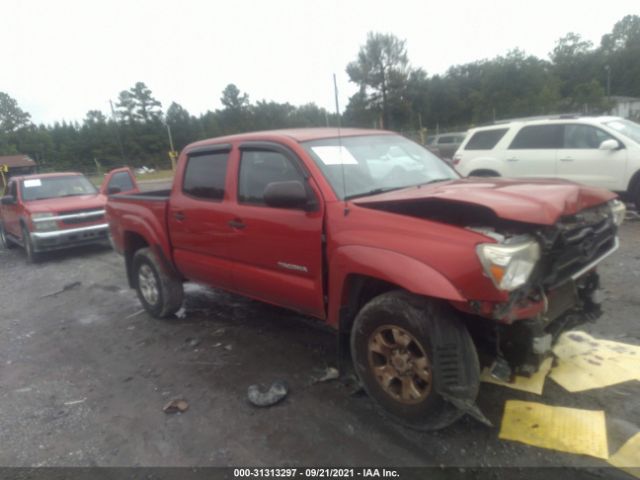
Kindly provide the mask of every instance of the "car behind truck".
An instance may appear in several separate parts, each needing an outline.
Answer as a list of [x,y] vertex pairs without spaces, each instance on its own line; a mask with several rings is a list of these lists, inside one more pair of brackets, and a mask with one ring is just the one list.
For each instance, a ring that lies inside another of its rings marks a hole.
[[171,191],[110,196],[106,212],[116,250],[124,255],[129,285],[136,290],[143,307],[154,317],[169,317],[183,305],[183,281],[198,282],[298,311],[326,322],[336,329],[342,358],[350,354],[354,368],[366,391],[389,415],[408,426],[426,430],[446,427],[466,412],[482,416],[475,406],[481,365],[487,365],[498,378],[535,372],[562,331],[599,316],[597,264],[618,248],[617,228],[624,217],[624,206],[611,192],[558,180],[461,179],[452,168],[420,146],[392,132],[352,129],[303,129],[242,134],[192,143],[182,151]]
[[72,248],[81,245],[99,242],[106,242],[108,237],[108,225],[105,219],[105,207],[108,195],[123,192],[137,192],[138,188],[132,172],[127,168],[115,169],[107,174],[100,188],[96,188],[89,179],[80,173],[68,172],[15,176],[10,179],[0,200],[0,248],[23,247],[28,261],[33,263],[39,260],[42,253],[47,251]]

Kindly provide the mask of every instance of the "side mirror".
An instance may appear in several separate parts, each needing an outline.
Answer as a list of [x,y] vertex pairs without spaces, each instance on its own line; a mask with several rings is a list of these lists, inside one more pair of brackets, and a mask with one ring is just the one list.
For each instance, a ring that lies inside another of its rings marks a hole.
[[0,201],[2,205],[14,205],[16,204],[16,200],[13,196],[9,195],[8,195],[1,197]]
[[122,191],[120,187],[115,187],[115,186],[113,187],[108,187],[107,192],[108,195],[116,194],[121,192]]
[[622,147],[618,141],[614,139],[607,139],[602,142],[599,146],[600,151],[601,150],[607,150],[611,151],[616,150],[622,148]]
[[299,181],[270,182],[265,188],[263,196],[265,202],[268,206],[280,208],[302,208],[307,206],[309,200],[303,184]]

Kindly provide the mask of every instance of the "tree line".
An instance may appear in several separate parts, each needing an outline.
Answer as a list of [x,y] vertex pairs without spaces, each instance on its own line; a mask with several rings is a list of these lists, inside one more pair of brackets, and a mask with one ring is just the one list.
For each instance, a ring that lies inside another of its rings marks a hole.
[[503,56],[450,67],[446,73],[429,76],[425,70],[410,64],[406,42],[391,34],[370,32],[354,60],[346,68],[349,79],[359,87],[339,119],[336,114],[311,103],[300,106],[263,100],[254,102],[234,84],[229,84],[221,93],[222,108],[195,115],[173,101],[165,111],[145,82],[138,82],[127,90],[121,91],[110,112],[88,111],[82,122],[57,122],[52,125],[33,125],[29,112],[24,112],[13,97],[0,91],[0,155],[19,153],[31,155],[44,169],[57,170],[73,169],[88,172],[120,165],[168,167],[169,129],[177,151],[194,140],[247,131],[293,127],[334,126],[340,122],[343,126],[376,127],[406,132],[460,129],[505,118],[566,112],[602,114],[611,108],[610,95],[640,97],[640,16],[628,15],[622,19],[595,45],[575,33],[569,33],[558,40],[548,59],[541,59],[516,49]]

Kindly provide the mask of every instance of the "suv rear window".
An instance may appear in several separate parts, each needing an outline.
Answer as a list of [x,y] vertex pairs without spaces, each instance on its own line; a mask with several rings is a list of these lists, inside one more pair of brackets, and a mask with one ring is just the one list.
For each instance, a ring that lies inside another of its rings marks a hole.
[[556,125],[539,125],[525,126],[518,132],[508,149],[560,149],[563,141],[563,125],[558,124]]
[[498,142],[504,135],[508,129],[504,128],[494,129],[475,132],[465,146],[463,150],[492,150]]

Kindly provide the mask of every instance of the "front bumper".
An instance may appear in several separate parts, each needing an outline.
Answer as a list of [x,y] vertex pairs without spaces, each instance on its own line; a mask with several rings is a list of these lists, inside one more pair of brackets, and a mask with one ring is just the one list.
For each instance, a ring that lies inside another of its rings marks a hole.
[[34,251],[42,251],[62,249],[80,245],[107,241],[108,237],[109,227],[107,223],[100,224],[70,229],[41,232],[32,232],[31,235]]

